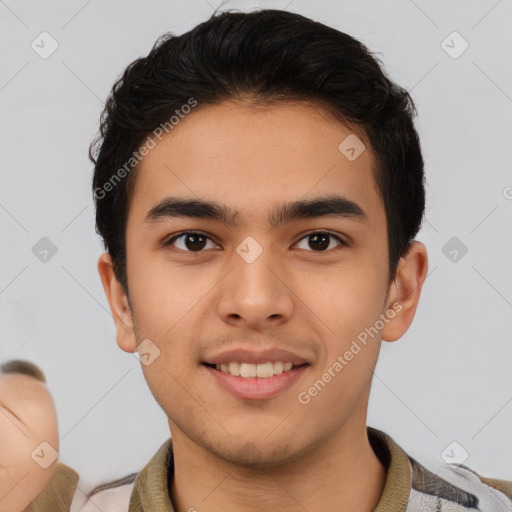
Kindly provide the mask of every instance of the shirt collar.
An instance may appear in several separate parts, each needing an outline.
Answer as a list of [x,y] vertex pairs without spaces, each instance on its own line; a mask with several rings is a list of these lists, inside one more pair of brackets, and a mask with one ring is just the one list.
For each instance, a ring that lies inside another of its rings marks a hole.
[[[412,481],[412,470],[407,453],[388,435],[375,428],[367,427],[368,438],[373,449],[386,468],[387,473],[382,495],[374,512],[406,512]],[[172,439],[168,439],[159,449],[153,457],[136,478],[130,501],[129,512],[175,512],[169,497],[169,487],[174,471],[172,451]]]
[[405,512],[407,507],[412,481],[412,470],[407,453],[387,434],[377,429],[371,427],[367,427],[368,437],[374,451],[384,465],[387,472],[385,484],[380,499],[374,512]]
[[43,491],[29,505],[24,512],[46,512],[51,510],[53,512],[68,512],[76,490],[79,478],[78,473],[63,463],[58,463],[54,475]]

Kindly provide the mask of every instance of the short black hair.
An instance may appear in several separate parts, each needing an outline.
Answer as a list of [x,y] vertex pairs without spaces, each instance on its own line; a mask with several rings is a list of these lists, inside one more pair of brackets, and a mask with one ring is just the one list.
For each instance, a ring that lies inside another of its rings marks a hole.
[[93,192],[96,209],[96,230],[103,239],[105,249],[111,256],[115,274],[129,298],[126,270],[126,219],[135,181],[140,149],[159,126],[170,127],[169,119],[191,111],[190,104],[197,110],[203,105],[214,105],[226,100],[250,100],[254,106],[283,102],[298,101],[322,107],[345,125],[358,127],[358,136],[368,143],[375,157],[373,176],[385,208],[388,231],[389,284],[394,280],[400,258],[406,254],[421,225],[425,207],[425,190],[424,165],[418,135],[413,124],[416,108],[408,92],[387,77],[380,61],[364,44],[347,34],[298,14],[274,9],[262,9],[251,12],[226,11],[214,14],[208,19],[182,35],[167,33],[159,38],[147,56],[133,61],[114,84],[101,116],[99,133],[89,148],[89,156],[94,165]]

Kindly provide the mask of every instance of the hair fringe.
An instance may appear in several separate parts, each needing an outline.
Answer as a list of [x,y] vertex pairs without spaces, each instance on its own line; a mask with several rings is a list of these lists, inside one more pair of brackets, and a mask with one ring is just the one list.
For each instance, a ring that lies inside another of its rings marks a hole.
[[36,364],[26,360],[10,360],[0,365],[0,374],[20,374],[29,376],[34,378],[46,384],[47,381],[44,373]]

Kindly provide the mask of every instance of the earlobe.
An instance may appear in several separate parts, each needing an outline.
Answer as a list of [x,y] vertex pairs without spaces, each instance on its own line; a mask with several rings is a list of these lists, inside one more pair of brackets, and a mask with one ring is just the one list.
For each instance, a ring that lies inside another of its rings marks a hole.
[[116,327],[116,340],[119,347],[126,352],[134,352],[137,346],[134,330],[132,313],[125,291],[115,275],[113,268],[111,257],[108,253],[103,253],[99,258],[97,266],[98,270]]
[[[403,257],[400,260],[395,279],[390,286],[389,297],[386,306],[386,310],[390,312],[389,317],[390,319],[381,332],[383,341],[395,341],[404,335],[412,323],[418,304],[422,287],[426,277],[428,268],[428,258],[426,248],[422,242],[412,241],[409,252]],[[395,312],[391,318],[391,311]]]

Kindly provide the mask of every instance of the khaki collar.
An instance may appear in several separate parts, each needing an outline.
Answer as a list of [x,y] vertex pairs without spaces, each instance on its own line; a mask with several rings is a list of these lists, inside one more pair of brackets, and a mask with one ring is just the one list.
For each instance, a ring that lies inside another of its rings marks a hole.
[[[387,474],[382,495],[374,512],[405,512],[407,505],[412,482],[412,471],[407,453],[389,436],[380,430],[371,427],[367,427],[368,438],[374,451],[386,468]],[[174,470],[172,451],[172,439],[168,439],[157,452],[136,478],[130,500],[129,512],[175,512],[170,500],[168,491]]]
[[407,507],[412,481],[412,468],[410,464],[408,455],[389,435],[377,429],[371,427],[367,427],[368,437],[374,451],[386,468],[387,472],[384,488],[380,499],[374,512],[405,512]]
[[52,478],[44,490],[29,505],[24,512],[69,512],[72,500],[76,490],[79,478],[78,473],[71,468],[64,464],[58,462],[56,470]]

